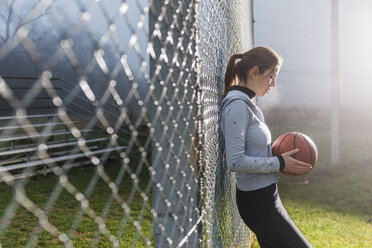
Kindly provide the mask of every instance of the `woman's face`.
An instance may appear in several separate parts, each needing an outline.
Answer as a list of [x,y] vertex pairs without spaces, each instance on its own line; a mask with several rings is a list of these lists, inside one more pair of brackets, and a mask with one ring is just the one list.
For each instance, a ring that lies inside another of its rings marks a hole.
[[279,66],[276,66],[271,69],[266,70],[261,74],[258,73],[258,67],[257,69],[257,73],[252,75],[251,74],[251,79],[248,86],[252,90],[259,96],[261,97],[270,92],[271,87],[275,87],[275,83],[277,75],[278,74],[280,69]]

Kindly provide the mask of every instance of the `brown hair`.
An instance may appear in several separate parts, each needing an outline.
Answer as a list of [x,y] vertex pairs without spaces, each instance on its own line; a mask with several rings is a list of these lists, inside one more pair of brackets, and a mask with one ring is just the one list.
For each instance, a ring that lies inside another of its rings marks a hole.
[[[259,46],[252,49],[242,54],[233,54],[229,59],[226,70],[224,82],[224,91],[222,97],[224,98],[230,90],[232,84],[235,80],[236,75],[240,81],[246,81],[249,70],[255,66],[258,66],[260,74],[269,69],[277,65],[281,66],[282,62],[282,58],[271,48],[263,46]],[[236,59],[241,59],[241,60],[236,63]]]

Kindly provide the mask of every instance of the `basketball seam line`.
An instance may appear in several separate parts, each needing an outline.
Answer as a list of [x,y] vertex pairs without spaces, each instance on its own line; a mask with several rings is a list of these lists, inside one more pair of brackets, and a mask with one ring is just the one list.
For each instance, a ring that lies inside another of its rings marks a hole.
[[302,138],[304,139],[308,146],[310,152],[311,158],[310,156],[311,164],[312,166],[313,159],[313,155],[310,144],[309,143],[306,139],[306,138],[301,135]]
[[285,139],[290,135],[292,134],[290,133],[286,135],[279,144],[279,146],[278,146],[276,154],[279,155],[282,155],[280,154],[279,154],[280,148]]
[[[294,149],[296,149],[296,138],[298,134],[297,132],[294,136]],[[293,154],[293,158],[297,159],[296,158],[296,154]]]

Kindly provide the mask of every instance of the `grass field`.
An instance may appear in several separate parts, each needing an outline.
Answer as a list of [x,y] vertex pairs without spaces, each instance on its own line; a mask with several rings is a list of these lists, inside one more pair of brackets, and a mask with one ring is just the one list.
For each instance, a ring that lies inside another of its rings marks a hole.
[[[150,212],[151,207],[151,186],[148,171],[145,167],[139,174],[137,188],[133,186],[133,181],[127,171],[124,175],[118,188],[118,193],[131,210],[127,214],[118,202],[110,198],[112,190],[97,174],[93,165],[71,169],[68,174],[68,180],[77,190],[86,195],[89,201],[89,207],[94,210],[96,215],[104,219],[107,230],[118,238],[121,247],[131,247],[132,243],[136,243],[136,247],[145,247],[145,242],[152,242],[152,216]],[[81,205],[74,197],[59,185],[58,177],[51,173],[30,178],[25,185],[25,195],[38,206],[49,213],[48,221],[61,231],[69,235],[75,248],[92,246],[101,247],[111,247],[111,243],[108,238],[98,232],[97,223],[86,214],[80,213]],[[14,210],[13,217],[9,220],[4,220],[5,212],[12,214],[7,209],[15,198],[14,190],[4,183],[0,183],[0,248],[23,247],[28,245],[33,238],[38,247],[63,247],[61,242],[55,237],[38,227],[38,219],[30,212],[18,204],[14,204],[10,209]],[[112,182],[117,179],[122,164],[115,160],[110,160],[105,165],[105,171]],[[140,155],[135,146],[129,157],[129,167],[135,172],[140,161]],[[50,200],[52,195],[60,191],[55,203],[47,211],[46,203]],[[143,144],[147,135],[139,134],[139,139]],[[141,194],[147,190],[147,195],[147,204]],[[141,222],[140,229],[135,228],[135,221]],[[90,184],[95,186],[89,188]]]
[[[290,118],[283,114],[277,113],[277,115],[266,115],[274,138],[286,131],[300,131],[310,135],[318,146],[319,152],[319,160],[316,168],[306,177],[308,184],[297,184],[304,179],[294,179],[282,177],[279,184],[280,194],[284,205],[295,223],[314,247],[355,247],[366,248],[372,247],[372,208],[372,191],[371,187],[372,169],[372,160],[368,155],[368,147],[372,148],[368,142],[372,139],[372,132],[365,131],[368,126],[351,129],[352,123],[341,126],[347,131],[342,137],[342,142],[354,145],[350,147],[342,146],[342,164],[332,167],[329,162],[329,122],[322,113],[315,114],[316,118],[311,121],[305,121],[307,114],[298,115],[298,119]],[[139,247],[145,247],[145,242],[152,242],[151,190],[146,194],[149,198],[146,205],[138,190],[134,190],[131,178],[126,173],[120,185],[118,192],[126,202],[131,198],[129,218],[122,222],[125,211],[117,202],[113,202],[104,218],[107,229],[113,234],[118,236],[121,247],[131,247],[132,243]],[[14,198],[14,191],[4,183],[0,183],[0,248],[23,247],[28,244],[30,237],[36,237],[37,247],[63,247],[58,239],[38,227],[36,217],[22,207],[16,204],[11,208],[16,211],[10,221],[4,221],[4,214]],[[94,243],[99,247],[112,247],[108,238],[97,234],[97,224],[86,215],[79,215],[80,204],[75,198],[63,189],[57,200],[48,211],[48,220],[60,230],[69,234],[75,247],[88,247]],[[58,184],[58,178],[52,174],[32,177],[26,185],[25,190],[26,194],[38,207],[43,208]],[[90,206],[98,215],[102,215],[110,197],[111,191],[107,184],[99,178],[88,198]],[[93,167],[73,168],[69,173],[68,179],[79,191],[85,193],[96,174]],[[105,166],[105,171],[114,182],[122,165],[116,161],[111,160]],[[138,187],[143,191],[149,189],[147,169],[143,169],[140,175]],[[133,152],[130,157],[130,167],[135,170],[138,165],[140,157],[138,153]],[[140,220],[140,228],[136,229],[134,224],[136,220]],[[73,232],[69,231],[73,225],[77,225]],[[359,143],[354,142],[356,137],[359,137]],[[256,241],[253,247],[259,247]],[[145,135],[142,140],[146,139]]]
[[[314,247],[344,247],[367,248],[372,247],[372,190],[370,185],[372,176],[372,161],[366,161],[362,163],[344,164],[337,167],[321,168],[314,169],[307,177],[309,184],[296,184],[302,181],[301,179],[282,178],[279,184],[279,190],[282,201],[292,219],[304,235]],[[254,248],[259,247],[256,241]]]
[[[279,185],[282,201],[293,220],[314,247],[372,247],[372,223],[367,221],[372,219],[372,191],[370,185],[372,175],[371,160],[364,163],[357,163],[341,165],[339,167],[317,168],[308,175],[309,184],[295,184],[299,179],[282,178]],[[2,247],[24,247],[37,224],[37,219],[22,207],[18,207],[15,215],[0,239]],[[76,200],[64,190],[50,212],[49,218],[50,222],[63,231],[68,232],[80,207]],[[42,207],[49,196],[56,183],[55,176],[50,174],[46,176],[33,177],[26,188],[26,192],[30,199]],[[94,239],[97,227],[91,219],[84,215],[72,237],[75,247],[88,247]],[[133,219],[139,216],[143,201],[139,195],[135,194],[135,200],[130,206],[132,219],[126,223],[124,232],[120,239],[122,247],[130,247],[136,235],[136,231],[133,225]],[[99,180],[89,199],[90,205],[97,213],[101,213],[110,194],[110,190],[104,182]],[[72,183],[83,192],[94,174],[92,166],[84,168],[76,168],[69,178]],[[106,219],[107,228],[115,234],[119,228],[124,213],[118,204],[114,202],[111,207]],[[44,231],[39,236],[38,247],[61,247],[61,242]],[[141,237],[152,239],[151,228],[152,217],[147,207],[141,225]],[[0,214],[2,214],[7,204],[13,196],[9,187],[1,184],[0,189]],[[131,183],[127,176],[122,183],[119,192],[126,198],[130,193],[131,187],[126,186]],[[113,163],[107,167],[108,174],[114,179],[117,172],[118,164]],[[110,243],[107,238],[100,236],[97,240],[98,247],[110,247]],[[144,240],[139,237],[137,247],[144,247]],[[146,186],[146,180],[140,180],[140,186],[143,190]],[[146,179],[146,175],[142,175],[141,179]]]
[[[372,213],[372,190],[370,186],[372,175],[372,161],[365,161],[365,163],[344,164],[337,167],[325,168],[317,168],[309,174],[307,178],[310,182],[307,184],[295,184],[302,181],[298,179],[282,178],[279,185],[279,190],[283,203],[292,219],[305,236],[314,247],[372,247]],[[256,245],[253,247],[260,247]]]

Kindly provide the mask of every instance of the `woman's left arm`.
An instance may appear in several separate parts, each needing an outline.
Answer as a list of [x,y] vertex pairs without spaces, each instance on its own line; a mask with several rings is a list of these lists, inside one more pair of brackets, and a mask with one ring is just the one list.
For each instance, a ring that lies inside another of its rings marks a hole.
[[256,157],[245,155],[245,133],[250,121],[252,120],[252,113],[245,102],[240,100],[237,100],[230,103],[224,110],[222,117],[224,125],[225,148],[226,154],[226,162],[229,170],[237,172],[258,173],[266,173],[279,172],[280,164],[278,157]]

